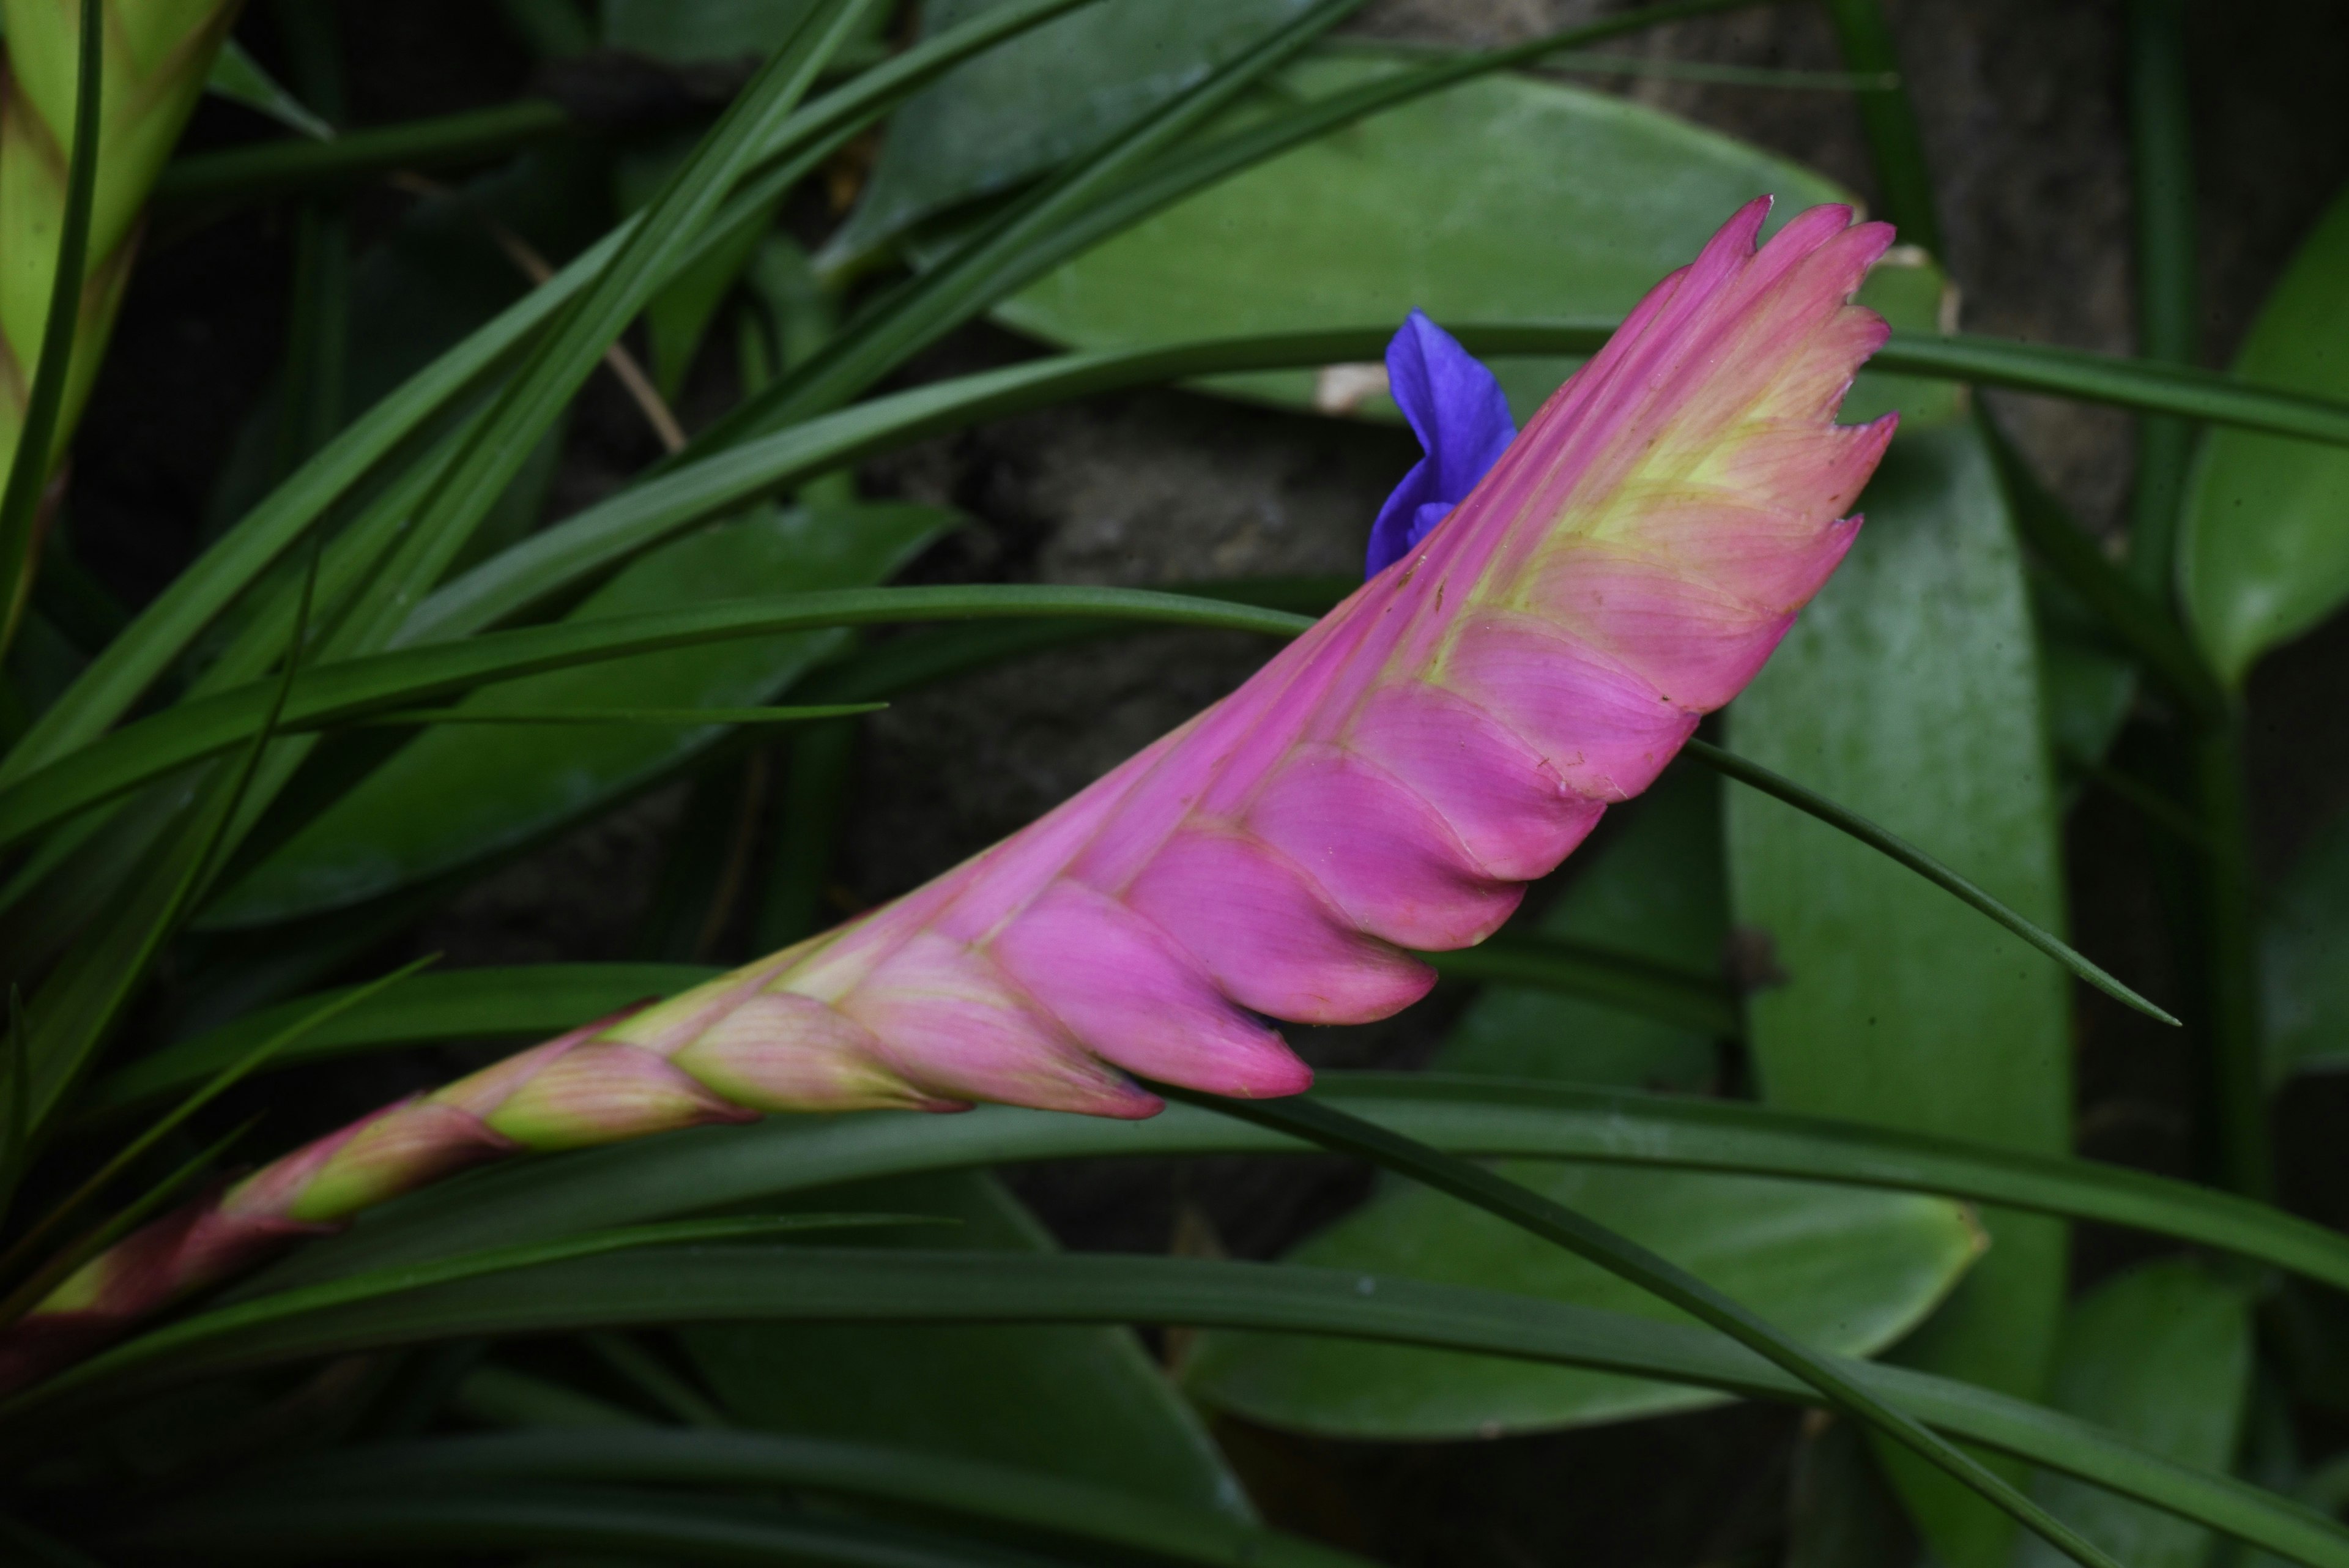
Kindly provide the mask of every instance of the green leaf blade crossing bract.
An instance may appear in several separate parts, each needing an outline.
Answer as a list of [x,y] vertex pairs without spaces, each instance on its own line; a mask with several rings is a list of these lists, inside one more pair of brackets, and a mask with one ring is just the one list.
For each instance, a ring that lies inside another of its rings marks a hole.
[[1404,950],[1458,950],[1487,938],[1613,804],[1643,791],[1709,712],[1742,690],[1852,543],[1857,520],[1844,516],[1889,441],[1893,420],[1840,427],[1835,412],[1857,368],[1886,338],[1884,321],[1849,301],[1892,234],[1836,205],[1804,212],[1757,252],[1766,200],[1743,208],[1690,265],[1664,278],[1444,522],[1229,696],[1019,834],[884,909],[664,1002],[574,1032],[298,1151],[88,1267],[0,1344],[0,1386],[59,1360],[35,1342],[98,1339],[253,1254],[472,1162],[518,1150],[576,1147],[770,1112],[958,1107],[982,1100],[1131,1118],[1161,1108],[1127,1074],[1227,1096],[1293,1095],[1311,1081],[1271,1023],[1342,1023],[1385,1017],[1425,994],[1434,973]]

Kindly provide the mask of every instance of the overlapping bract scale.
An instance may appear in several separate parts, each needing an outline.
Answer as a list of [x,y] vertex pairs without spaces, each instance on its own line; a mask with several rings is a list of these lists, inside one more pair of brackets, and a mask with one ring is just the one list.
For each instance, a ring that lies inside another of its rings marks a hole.
[[1885,324],[1848,300],[1891,233],[1835,206],[1804,212],[1757,252],[1766,202],[1742,210],[1691,265],[1659,284],[1599,355],[1560,389],[1452,514],[1230,697],[1004,844],[851,926],[608,1028],[605,1039],[691,1054],[720,1036],[745,1060],[805,1046],[823,1070],[735,1074],[728,1093],[762,1110],[947,1105],[983,1098],[1128,1117],[1159,1106],[1126,1073],[1238,1096],[1288,1095],[1310,1080],[1266,1021],[1353,1023],[1385,1016],[1423,995],[1433,976],[1403,949],[1449,950],[1483,940],[1615,802],[1645,789],[1705,714],[1743,689],[1851,544],[1857,524],[1843,517],[1885,449],[1893,421],[1839,428],[1833,414],[1857,366],[1884,341]]

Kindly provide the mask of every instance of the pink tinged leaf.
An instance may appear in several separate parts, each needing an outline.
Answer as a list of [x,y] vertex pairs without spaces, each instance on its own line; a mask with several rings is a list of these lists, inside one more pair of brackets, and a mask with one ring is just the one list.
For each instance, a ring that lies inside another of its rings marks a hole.
[[1793,622],[1793,613],[1755,603],[1694,578],[1676,561],[1593,543],[1559,551],[1537,571],[1528,596],[1531,607],[1546,619],[1607,654],[1653,686],[1666,701],[1702,712],[1720,707],[1748,683]]
[[1423,997],[1434,982],[1433,971],[1351,926],[1295,863],[1252,835],[1203,825],[1185,827],[1164,844],[1127,890],[1127,901],[1195,956],[1228,996],[1244,1007],[1277,1018],[1309,1023],[1355,1023],[1386,1017]]
[[1261,1098],[1298,1093],[1310,1086],[1311,1072],[1288,1050],[1278,1033],[1231,1003],[1198,961],[1161,929],[1116,898],[1071,880],[1052,885],[992,940],[989,950],[999,965],[1086,1044],[1112,1064],[1168,1082],[1223,1095]]
[[516,1150],[522,1145],[490,1129],[471,1112],[431,1099],[402,1102],[257,1172],[229,1193],[223,1206],[231,1211],[276,1215],[313,1223],[330,1223],[471,1165]]

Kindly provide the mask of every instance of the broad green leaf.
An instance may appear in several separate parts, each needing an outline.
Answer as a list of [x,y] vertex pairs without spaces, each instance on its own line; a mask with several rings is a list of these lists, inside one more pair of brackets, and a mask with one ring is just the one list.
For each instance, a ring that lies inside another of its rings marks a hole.
[[2135,663],[2113,647],[2088,610],[2051,575],[2033,574],[2031,598],[2038,639],[2044,708],[2050,753],[2067,770],[2102,763],[2120,732],[2138,691]]
[[[2181,591],[2202,646],[2230,685],[2239,685],[2260,653],[2323,621],[2349,593],[2349,452],[2230,430],[2214,430],[2206,439],[2189,480],[2180,556]],[[2349,192],[2343,192],[2319,220],[2263,304],[2233,367],[2239,379],[2334,399],[2349,397]]]
[[[1309,0],[1191,0],[1174,6],[1154,0],[1104,0],[972,61],[913,99],[893,118],[879,158],[854,212],[827,249],[827,260],[853,258],[872,251],[925,217],[975,197],[999,192],[1102,144],[1147,112],[1195,83],[1237,49],[1303,9]],[[1000,0],[931,0],[922,8],[925,30],[933,34],[985,11]]]
[[[2041,711],[2041,682],[2024,580],[1991,459],[1971,426],[1902,437],[1860,504],[1868,520],[1852,552],[1730,715],[1736,750],[1866,815],[1967,875],[2040,925],[2061,929],[2063,909],[2054,806]],[[1744,948],[1787,980],[1749,999],[1749,1033],[1761,1087],[1771,1104],[2050,1154],[2067,1147],[2071,1096],[2067,981],[2027,947],[1881,857],[1767,799],[1741,789],[1727,797],[1732,899]],[[2044,1379],[2062,1306],[2065,1237],[2061,1225],[1993,1210],[1983,1215],[1992,1249],[1943,1310],[1899,1354],[1915,1364],[2030,1397]],[[1905,1456],[1896,1465],[1933,1549],[1956,1568],[2004,1568],[2009,1522],[1937,1477],[1909,1474]]]
[[[523,843],[610,804],[715,742],[725,729],[624,724],[564,726],[469,724],[429,729],[292,838],[214,903],[204,924],[213,928],[268,923],[351,904]],[[684,538],[640,560],[585,601],[567,619],[578,623],[754,593],[783,594],[863,586],[886,579],[952,521],[932,507],[877,505],[820,511],[768,509]],[[843,643],[837,630],[711,644],[509,681],[464,702],[467,714],[558,710],[566,706],[737,707],[764,702]]]
[[[0,1444],[51,1441],[67,1401],[116,1397],[138,1386],[396,1344],[460,1335],[528,1334],[618,1324],[761,1321],[812,1323],[1185,1323],[1278,1332],[1336,1333],[1433,1348],[1505,1355],[1712,1386],[1746,1397],[1811,1404],[1817,1397],[1801,1382],[1717,1333],[1460,1287],[1283,1266],[1093,1255],[897,1251],[738,1245],[670,1248],[626,1257],[584,1257],[485,1273],[331,1306],[223,1308],[116,1347],[0,1409]],[[2319,1568],[2349,1568],[2349,1535],[2335,1522],[2221,1474],[2188,1467],[2116,1438],[2077,1419],[1971,1385],[1870,1362],[1833,1358],[1840,1375],[1949,1435],[2090,1480]]]
[[[1444,323],[1621,315],[1667,273],[1686,263],[1733,210],[1759,193],[1777,194],[1776,222],[1819,202],[1854,198],[1803,167],[1618,98],[1530,78],[1495,74],[1393,108],[1228,179],[1102,244],[997,307],[998,318],[1051,341],[1089,348],[1133,348],[1198,337],[1317,326],[1395,325],[1414,306]],[[1943,281],[1923,257],[1898,252],[1864,295],[1903,330],[1930,334],[1939,326]],[[1298,371],[1216,383],[1286,404],[1392,410],[1378,379]],[[1237,118],[1243,125],[1267,118],[1268,107],[1328,97],[1393,74],[1393,61],[1353,57],[1310,60],[1286,72],[1278,90]],[[1881,384],[1866,377],[1847,417],[1859,420],[1898,400],[1914,423],[1954,415],[1954,393],[1942,383]],[[1494,366],[1521,420],[1554,389],[1576,360],[1511,358]]]
[[2269,1072],[2276,1082],[2296,1072],[2349,1070],[2349,815],[2342,815],[2320,828],[2305,846],[2268,906],[2262,951],[2265,1023],[2269,1031]]
[[[1654,1250],[1808,1345],[1847,1355],[1870,1355],[1907,1332],[1938,1303],[1980,1252],[1982,1235],[1961,1207],[1945,1199],[1756,1179],[1642,1172],[1510,1161],[1497,1171]],[[1718,1402],[1705,1391],[1583,1371],[1527,1368],[1512,1363],[1318,1338],[1207,1334],[1185,1369],[1185,1388],[1214,1406],[1269,1425],[1350,1438],[1422,1439],[1499,1435],[1683,1410]],[[1319,1268],[1468,1284],[1634,1315],[1686,1321],[1644,1291],[1502,1220],[1423,1188],[1399,1185],[1292,1251],[1289,1261]]]
[[[1044,1326],[900,1328],[748,1324],[688,1329],[682,1341],[702,1375],[738,1420],[764,1430],[890,1443],[960,1458],[990,1459],[1174,1503],[1253,1519],[1245,1494],[1198,1420],[1123,1328]],[[962,1173],[899,1179],[827,1193],[820,1202],[908,1204],[962,1221],[952,1240],[988,1252],[1050,1253],[1054,1244],[1032,1216],[988,1177]],[[939,1244],[935,1231],[916,1246]]]
[[[2152,1452],[2206,1469],[2225,1470],[2236,1458],[2252,1369],[2251,1293],[2247,1281],[2227,1279],[2191,1259],[2175,1258],[2145,1264],[2109,1281],[2075,1303],[2066,1315],[2048,1397],[2053,1407],[2133,1440]],[[2133,1568],[2200,1568],[2209,1561],[2214,1542],[2208,1530],[2064,1477],[2042,1475],[2034,1490],[2041,1501]],[[2020,1542],[2014,1568],[2054,1568],[2061,1559],[2035,1540]]]

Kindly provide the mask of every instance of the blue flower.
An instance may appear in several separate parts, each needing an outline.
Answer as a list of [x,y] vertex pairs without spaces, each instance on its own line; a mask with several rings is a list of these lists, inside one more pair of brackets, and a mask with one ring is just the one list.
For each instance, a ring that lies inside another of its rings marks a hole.
[[1410,471],[1382,505],[1371,531],[1365,575],[1372,577],[1419,543],[1477,483],[1516,437],[1516,429],[1500,386],[1488,369],[1424,314],[1413,308],[1390,344],[1385,356],[1392,394],[1427,454]]

